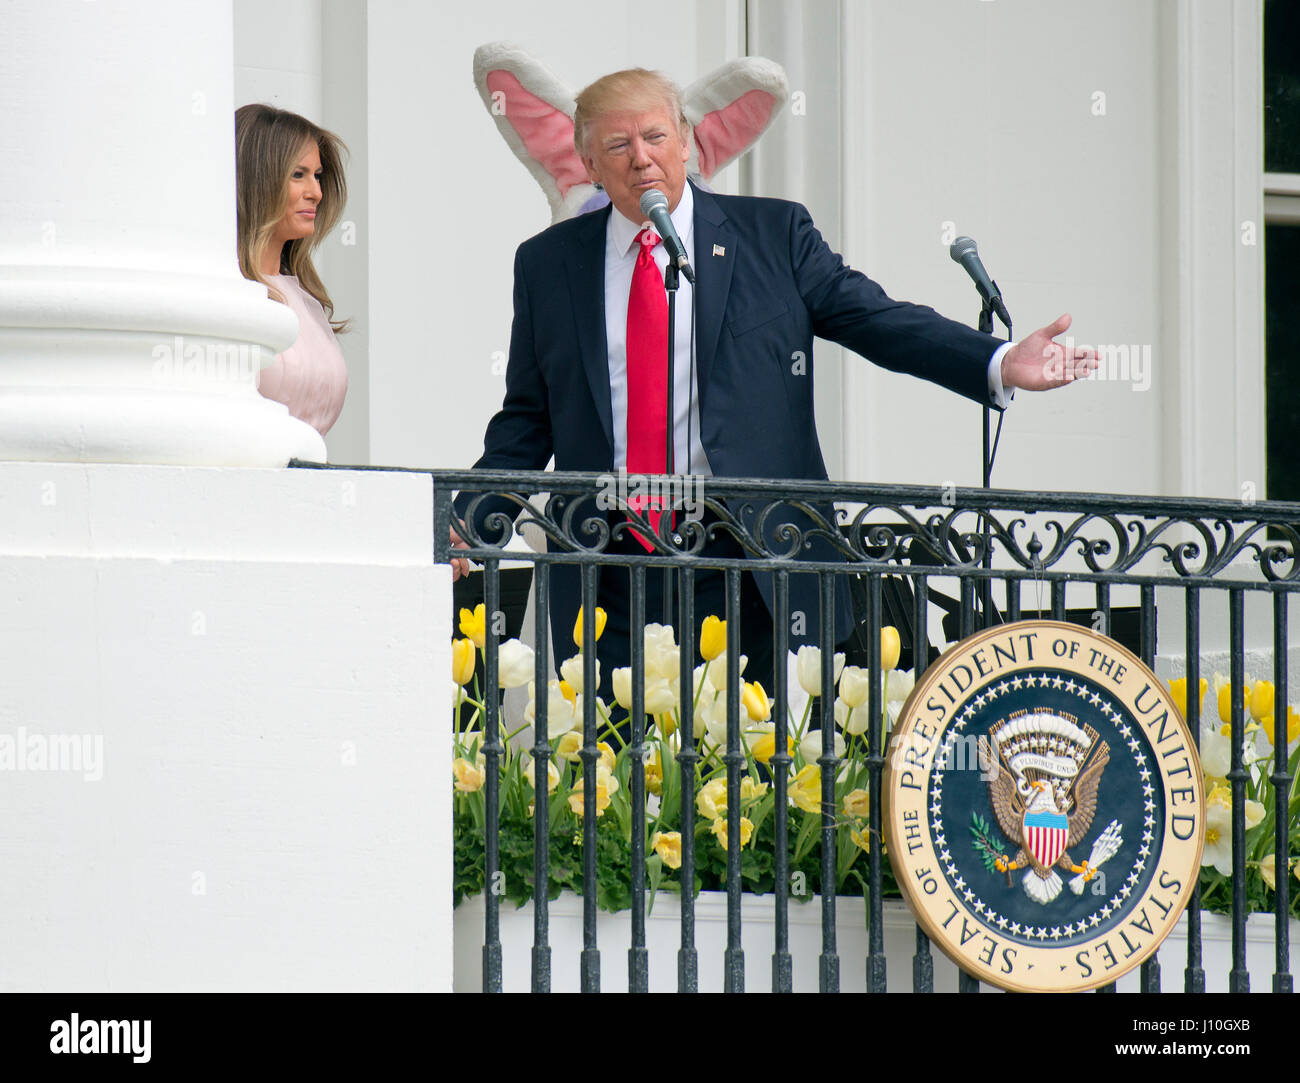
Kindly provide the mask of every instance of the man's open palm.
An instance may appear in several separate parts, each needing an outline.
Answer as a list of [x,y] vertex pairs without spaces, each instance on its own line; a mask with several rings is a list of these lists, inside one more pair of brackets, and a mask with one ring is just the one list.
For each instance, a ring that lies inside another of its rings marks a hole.
[[1002,359],[1001,371],[1004,388],[1008,390],[1016,388],[1032,391],[1050,390],[1087,377],[1097,366],[1096,351],[1090,347],[1072,346],[1067,347],[1054,341],[1055,337],[1067,331],[1071,324],[1070,314],[1064,314],[1051,324],[1032,333],[1010,349]]

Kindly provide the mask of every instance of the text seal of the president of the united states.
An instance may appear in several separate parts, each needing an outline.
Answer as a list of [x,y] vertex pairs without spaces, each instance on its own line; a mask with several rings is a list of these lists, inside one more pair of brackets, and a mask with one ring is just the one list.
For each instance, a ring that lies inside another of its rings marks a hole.
[[1182,913],[1199,873],[1204,830],[1204,792],[1194,742],[1167,689],[1137,657],[1112,639],[1082,627],[1051,621],[1026,621],[996,626],[953,646],[930,667],[907,701],[890,736],[886,782],[886,842],[898,883],[925,932],[967,973],[1003,988],[1022,991],[1080,991],[1110,983],[1152,955]]

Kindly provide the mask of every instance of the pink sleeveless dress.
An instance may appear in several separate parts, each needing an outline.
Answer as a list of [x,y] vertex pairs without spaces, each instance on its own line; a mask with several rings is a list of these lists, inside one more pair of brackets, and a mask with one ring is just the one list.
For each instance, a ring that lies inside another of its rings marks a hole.
[[341,349],[320,303],[300,286],[296,277],[289,275],[271,275],[266,278],[281,294],[299,320],[299,337],[290,347],[277,356],[273,364],[259,372],[258,390],[264,397],[286,404],[292,416],[307,422],[323,435],[332,427],[341,412],[348,387],[347,368]]

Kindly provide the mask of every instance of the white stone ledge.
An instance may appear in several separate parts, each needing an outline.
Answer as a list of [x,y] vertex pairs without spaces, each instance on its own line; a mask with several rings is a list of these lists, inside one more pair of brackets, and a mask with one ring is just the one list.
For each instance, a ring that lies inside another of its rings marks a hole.
[[58,463],[0,463],[0,555],[127,557],[175,560],[284,561],[290,562],[432,566],[433,562],[432,482],[427,475],[401,472]]

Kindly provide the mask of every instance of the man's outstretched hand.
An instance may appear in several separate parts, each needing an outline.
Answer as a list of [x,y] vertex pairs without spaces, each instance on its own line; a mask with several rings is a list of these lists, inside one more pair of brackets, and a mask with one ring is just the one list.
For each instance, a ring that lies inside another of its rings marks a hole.
[[1096,351],[1090,347],[1072,346],[1068,348],[1054,341],[1055,337],[1067,331],[1071,324],[1070,314],[1064,314],[1051,324],[1032,333],[1007,351],[1001,362],[1001,372],[1004,389],[1009,390],[1016,388],[1032,391],[1050,390],[1086,377],[1098,366]]

